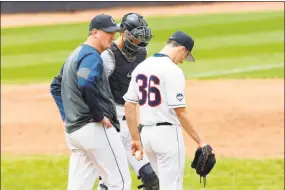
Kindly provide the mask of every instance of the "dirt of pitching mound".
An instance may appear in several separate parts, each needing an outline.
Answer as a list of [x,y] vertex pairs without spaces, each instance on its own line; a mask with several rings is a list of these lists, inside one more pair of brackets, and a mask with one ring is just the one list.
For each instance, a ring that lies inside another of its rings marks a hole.
[[[284,94],[283,87],[284,83],[282,79],[278,80],[243,80],[221,81],[217,80],[213,81],[187,81],[187,102],[190,112],[190,117],[195,127],[204,139],[215,148],[217,156],[244,158],[284,157]],[[55,154],[68,153],[65,142],[62,123],[56,106],[52,98],[49,93],[49,85],[30,85],[24,86],[2,85],[1,94],[1,153],[18,154]],[[196,146],[193,140],[184,134],[188,155],[192,157]]]

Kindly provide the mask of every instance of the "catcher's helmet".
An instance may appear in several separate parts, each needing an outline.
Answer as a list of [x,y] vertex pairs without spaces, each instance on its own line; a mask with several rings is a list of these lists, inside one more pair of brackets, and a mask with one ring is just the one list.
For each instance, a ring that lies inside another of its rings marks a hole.
[[137,54],[138,53],[147,46],[150,41],[152,37],[151,29],[149,28],[147,23],[142,16],[136,13],[127,13],[122,19],[121,26],[124,30],[123,38],[124,42],[124,47],[122,51],[126,58],[130,61],[134,60]]

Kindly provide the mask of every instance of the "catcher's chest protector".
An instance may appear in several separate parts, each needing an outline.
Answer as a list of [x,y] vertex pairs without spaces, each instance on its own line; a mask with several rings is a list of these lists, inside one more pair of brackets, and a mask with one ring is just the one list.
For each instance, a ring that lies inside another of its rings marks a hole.
[[123,98],[122,98],[127,91],[131,78],[131,74],[137,65],[146,59],[146,51],[141,51],[132,62],[129,62],[124,56],[117,46],[117,45],[113,43],[110,49],[112,52],[114,56],[115,62],[115,68],[113,72],[110,76],[109,78],[109,82],[113,97],[114,97],[116,103],[120,105],[124,105],[125,102]]

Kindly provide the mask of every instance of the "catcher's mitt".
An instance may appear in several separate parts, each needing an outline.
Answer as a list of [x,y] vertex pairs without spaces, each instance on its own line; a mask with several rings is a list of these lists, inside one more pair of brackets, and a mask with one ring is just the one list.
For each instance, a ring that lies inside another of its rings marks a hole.
[[206,185],[206,177],[210,172],[215,165],[216,164],[216,160],[215,155],[212,151],[213,151],[212,147],[209,145],[205,145],[204,147],[200,147],[196,150],[194,159],[192,162],[191,167],[196,170],[196,172],[199,176],[200,174],[200,184],[201,182],[201,177],[203,177],[204,181],[204,188]]

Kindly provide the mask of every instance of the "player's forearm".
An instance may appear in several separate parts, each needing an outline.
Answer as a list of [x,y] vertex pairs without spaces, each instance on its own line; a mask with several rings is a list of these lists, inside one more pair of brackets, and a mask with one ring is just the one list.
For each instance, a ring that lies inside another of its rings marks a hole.
[[180,121],[182,125],[182,126],[188,135],[190,135],[195,142],[199,145],[202,144],[202,141],[195,129],[193,127],[191,123],[189,123],[191,122],[186,120],[188,119],[182,118],[181,117]]
[[188,115],[187,111],[183,111],[178,114],[177,113],[178,117],[178,118],[183,128],[186,132],[187,134],[191,136],[194,141],[199,145],[201,145],[203,143],[201,139],[196,131],[192,125]]
[[139,132],[137,123],[137,119],[136,104],[128,102],[126,102],[125,105],[125,112],[127,124],[131,135],[133,140],[140,140]]

